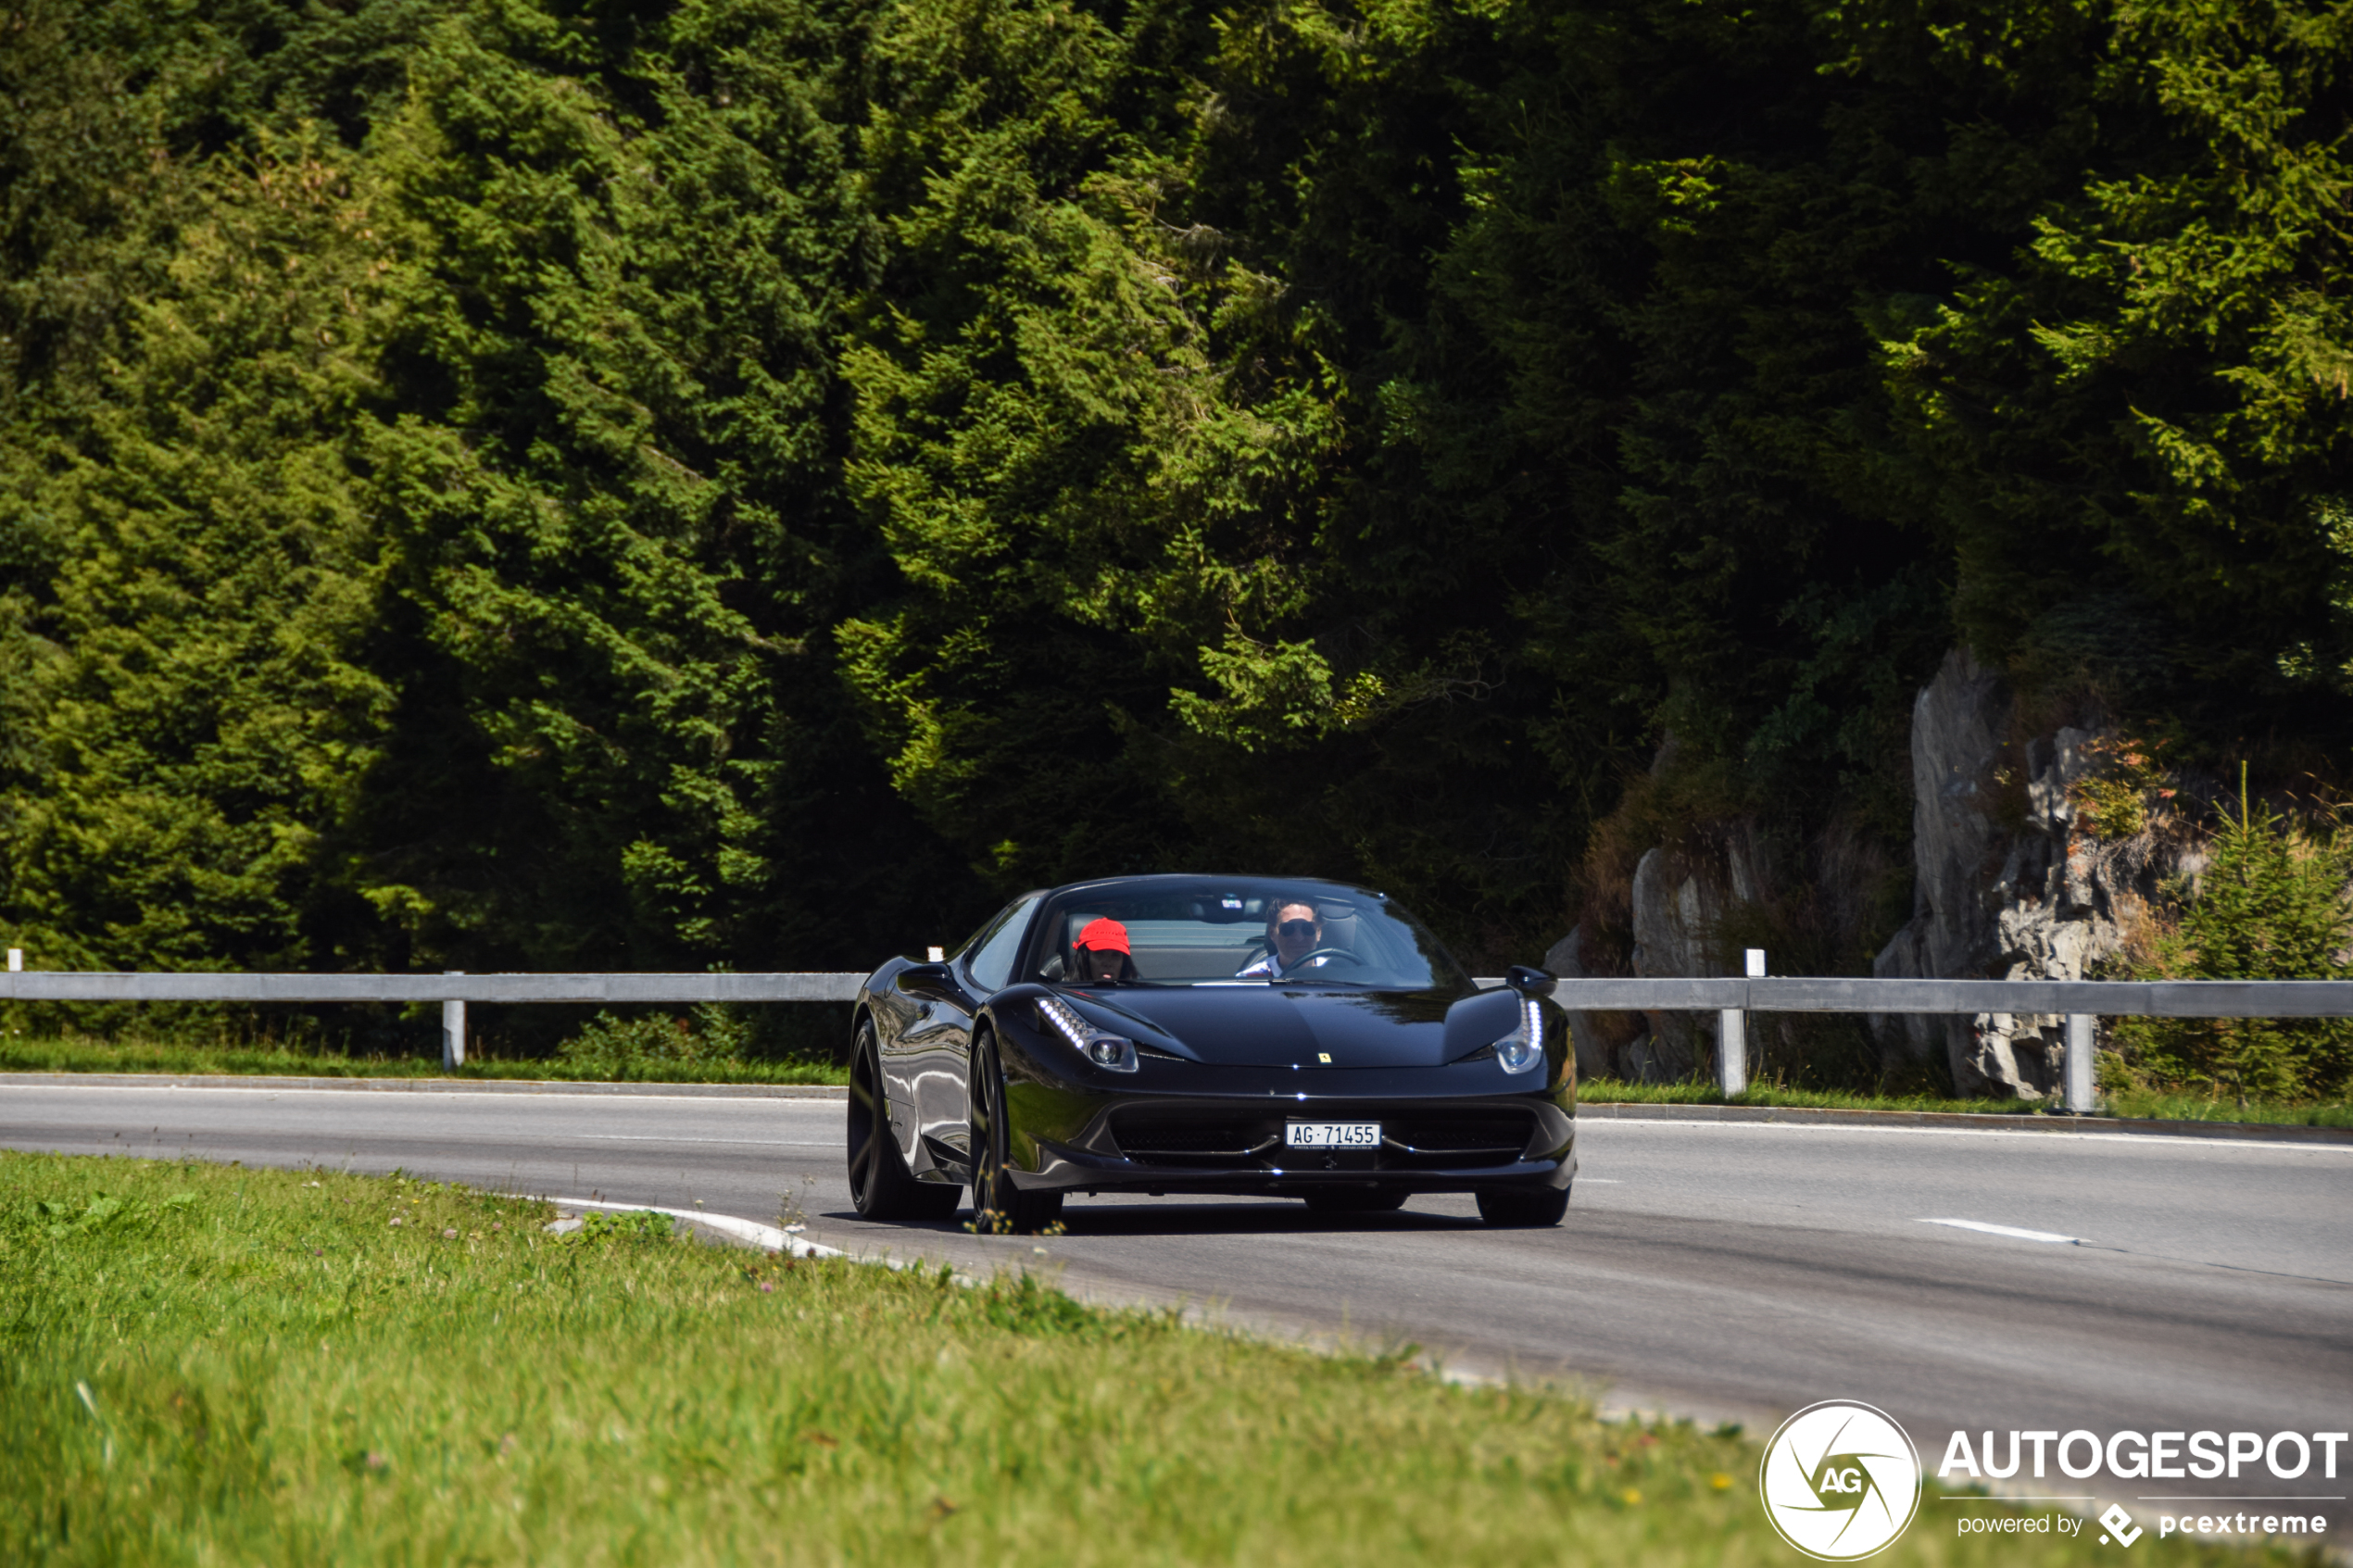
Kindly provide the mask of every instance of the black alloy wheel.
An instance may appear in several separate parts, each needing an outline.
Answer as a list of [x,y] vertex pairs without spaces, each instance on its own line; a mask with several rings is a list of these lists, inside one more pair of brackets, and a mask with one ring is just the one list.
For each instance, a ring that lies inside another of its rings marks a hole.
[[1565,1188],[1535,1191],[1481,1191],[1476,1195],[1481,1219],[1491,1228],[1541,1228],[1559,1225],[1564,1218],[1570,1200],[1569,1189]]
[[1317,1214],[1338,1214],[1384,1212],[1402,1209],[1408,1194],[1401,1188],[1343,1188],[1313,1191],[1307,1194],[1304,1200],[1310,1212]]
[[955,1212],[963,1195],[959,1186],[917,1181],[908,1170],[888,1126],[887,1095],[880,1071],[878,1046],[871,1021],[862,1022],[853,1047],[847,1123],[848,1179],[856,1212],[863,1219],[895,1221],[946,1219]]
[[1032,1234],[1058,1222],[1064,1203],[1062,1192],[1024,1192],[1013,1185],[1009,1168],[1009,1131],[1006,1121],[1004,1082],[992,1040],[983,1034],[976,1039],[971,1055],[968,1080],[971,1122],[970,1145],[976,1161],[973,1191],[975,1230],[981,1234]]

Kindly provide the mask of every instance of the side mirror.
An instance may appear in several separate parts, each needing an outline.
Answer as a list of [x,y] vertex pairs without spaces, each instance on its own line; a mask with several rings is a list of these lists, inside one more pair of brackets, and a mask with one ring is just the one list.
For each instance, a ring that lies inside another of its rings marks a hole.
[[1516,964],[1508,969],[1504,977],[1504,985],[1526,998],[1547,997],[1553,995],[1557,985],[1555,977],[1539,969]]
[[1039,971],[1040,979],[1050,983],[1059,983],[1065,978],[1065,964],[1062,956],[1056,955],[1046,961]]
[[899,991],[908,993],[937,993],[949,989],[950,983],[950,970],[945,963],[928,962],[912,965],[899,972],[894,983]]

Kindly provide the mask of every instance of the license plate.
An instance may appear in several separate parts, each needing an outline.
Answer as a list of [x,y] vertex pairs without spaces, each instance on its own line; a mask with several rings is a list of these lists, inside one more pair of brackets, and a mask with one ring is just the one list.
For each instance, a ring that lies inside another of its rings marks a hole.
[[1381,1124],[1377,1123],[1326,1123],[1290,1121],[1286,1127],[1286,1145],[1295,1148],[1377,1148],[1381,1141]]

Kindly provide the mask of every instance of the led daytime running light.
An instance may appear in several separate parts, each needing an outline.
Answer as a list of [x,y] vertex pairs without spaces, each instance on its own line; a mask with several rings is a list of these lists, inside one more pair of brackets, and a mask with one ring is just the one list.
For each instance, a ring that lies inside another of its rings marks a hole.
[[1139,1059],[1132,1042],[1092,1027],[1070,1007],[1052,997],[1037,997],[1036,1006],[1039,1018],[1070,1043],[1088,1063],[1110,1072],[1137,1072]]
[[1535,997],[1523,997],[1521,1001],[1521,1020],[1518,1029],[1496,1044],[1494,1048],[1497,1060],[1507,1073],[1517,1073],[1532,1071],[1545,1061],[1543,1027],[1541,1004]]
[[1045,997],[1037,999],[1037,1010],[1041,1020],[1062,1035],[1076,1049],[1084,1053],[1090,1035],[1082,1019],[1070,1008],[1054,997]]

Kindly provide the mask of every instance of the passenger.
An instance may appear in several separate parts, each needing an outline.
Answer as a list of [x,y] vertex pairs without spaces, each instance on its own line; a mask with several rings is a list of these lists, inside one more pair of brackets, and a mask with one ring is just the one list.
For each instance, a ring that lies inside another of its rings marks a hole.
[[1077,984],[1118,984],[1137,980],[1127,932],[1122,923],[1108,918],[1098,918],[1082,930],[1076,941],[1076,978]]
[[1268,917],[1267,936],[1270,951],[1236,972],[1238,978],[1264,976],[1277,980],[1327,966],[1341,957],[1339,953],[1323,951],[1323,926],[1314,905],[1303,902],[1281,903]]

